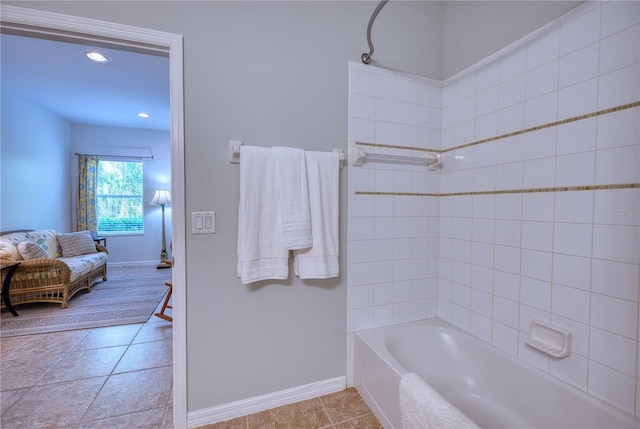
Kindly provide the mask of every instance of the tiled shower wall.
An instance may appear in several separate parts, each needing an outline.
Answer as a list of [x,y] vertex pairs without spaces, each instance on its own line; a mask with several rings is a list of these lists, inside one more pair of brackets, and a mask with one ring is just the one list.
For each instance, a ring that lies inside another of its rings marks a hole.
[[[440,175],[429,171],[425,165],[378,162],[366,163],[360,167],[349,166],[348,263],[347,314],[348,328],[348,383],[353,386],[353,331],[433,317],[437,315],[438,268],[439,203],[437,193],[440,187]],[[349,62],[349,148],[358,142],[371,144],[367,146],[357,145],[369,152],[415,157],[426,155],[425,148],[440,147],[442,82]]]
[[[443,116],[442,149],[461,148],[446,152],[441,176],[438,316],[557,377],[632,414],[637,412],[635,397],[638,390],[638,313],[640,218],[640,184],[640,93],[639,42],[640,2],[588,2],[506,51],[486,60],[481,67],[445,82],[443,94]],[[558,361],[525,345],[532,318],[570,329],[573,335],[572,356]]]
[[[443,83],[440,142],[436,122],[431,122],[430,142],[420,146],[442,151],[443,168],[439,173],[428,172],[422,190],[412,190],[411,196],[356,194],[361,189],[390,193],[388,180],[360,180],[361,170],[350,167],[349,260],[349,339],[352,331],[402,321],[408,317],[375,318],[377,302],[355,300],[359,286],[370,285],[358,273],[359,250],[368,248],[356,231],[360,216],[370,216],[379,205],[388,212],[402,197],[412,201],[411,207],[423,206],[427,232],[427,298],[433,297],[433,275],[438,276],[437,308],[430,299],[425,316],[437,315],[531,364],[630,413],[640,415],[639,352],[640,171],[640,2],[587,2],[566,15]],[[524,345],[533,318],[567,328],[573,333],[572,356],[557,361]],[[351,69],[350,139],[361,141],[357,107],[353,101],[360,77]],[[371,267],[371,285],[377,281],[375,252]],[[378,142],[376,133],[361,140]],[[436,113],[440,104],[431,98],[432,109]],[[434,95],[439,82],[431,82]]]

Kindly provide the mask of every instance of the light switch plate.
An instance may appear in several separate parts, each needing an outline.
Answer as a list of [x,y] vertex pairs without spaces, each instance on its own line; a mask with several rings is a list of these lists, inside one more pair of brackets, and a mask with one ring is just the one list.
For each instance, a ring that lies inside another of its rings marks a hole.
[[215,212],[192,212],[192,234],[211,234],[216,232],[216,225]]

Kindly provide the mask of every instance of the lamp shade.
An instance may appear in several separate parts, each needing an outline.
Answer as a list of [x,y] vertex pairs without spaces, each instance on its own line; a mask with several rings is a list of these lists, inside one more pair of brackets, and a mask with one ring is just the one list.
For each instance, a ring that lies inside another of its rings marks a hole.
[[169,190],[163,189],[159,189],[161,190],[156,190],[153,198],[149,204],[152,205],[170,205],[171,203],[171,196]]

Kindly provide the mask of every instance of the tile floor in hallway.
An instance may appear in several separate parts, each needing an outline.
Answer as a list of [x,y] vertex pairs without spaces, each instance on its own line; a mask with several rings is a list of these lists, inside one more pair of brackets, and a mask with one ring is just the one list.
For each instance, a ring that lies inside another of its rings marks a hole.
[[[1,411],[0,426],[4,429],[66,428],[71,429],[136,429],[141,428],[164,429],[172,428],[172,324],[153,316],[145,323],[5,338],[0,340],[0,401]],[[343,429],[352,428],[373,429],[382,427],[353,388],[336,393],[204,427],[208,429],[233,429],[278,428],[282,429],[329,428]],[[110,268],[110,277],[115,276],[118,270]]]
[[18,428],[172,428],[172,324],[152,316],[148,323],[5,338],[1,340],[1,368],[0,381],[2,414],[0,424],[3,429]]

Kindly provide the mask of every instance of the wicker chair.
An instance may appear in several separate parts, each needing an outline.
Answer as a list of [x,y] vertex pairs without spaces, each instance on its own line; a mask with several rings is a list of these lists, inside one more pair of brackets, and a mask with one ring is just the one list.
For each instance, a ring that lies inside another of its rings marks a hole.
[[[39,302],[61,303],[61,308],[67,308],[69,299],[80,290],[91,291],[91,285],[100,278],[107,281],[107,266],[106,262],[86,273],[72,280],[73,274],[67,263],[58,258],[39,258],[35,259],[20,260],[20,265],[12,277],[9,292],[10,301],[12,305]],[[107,248],[101,245],[96,245],[97,252],[108,253]],[[2,281],[6,274],[3,272]],[[91,256],[84,255],[78,258]],[[9,261],[11,259],[3,259]]]
[[[57,259],[49,258],[23,260],[13,276],[9,294],[12,305],[40,302],[60,303],[63,309],[68,307],[68,301],[73,295],[82,290],[90,293],[92,284],[100,278],[107,281],[107,263],[71,282],[71,271],[65,263]],[[96,248],[100,247],[99,251],[108,251],[103,246],[97,245]]]

